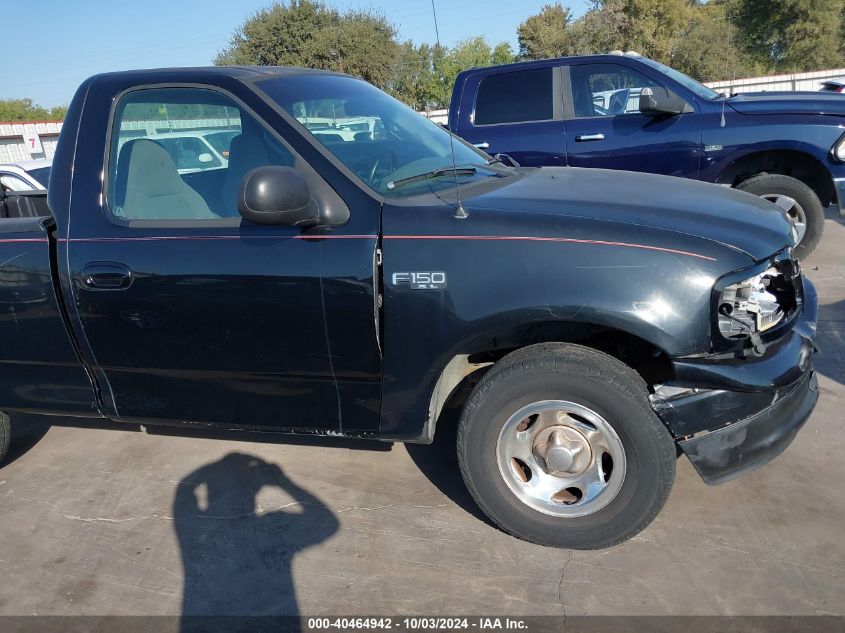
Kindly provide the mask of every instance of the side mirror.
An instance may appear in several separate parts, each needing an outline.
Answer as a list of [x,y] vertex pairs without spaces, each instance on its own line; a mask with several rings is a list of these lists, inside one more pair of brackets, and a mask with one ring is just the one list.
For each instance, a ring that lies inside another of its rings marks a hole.
[[676,115],[693,111],[688,103],[682,98],[667,88],[657,88],[643,88],[640,95],[639,109],[642,114],[655,116],[668,115]]
[[243,178],[238,195],[238,210],[245,219],[258,224],[270,224],[275,225],[309,227],[320,223],[319,209],[313,200],[306,179],[294,168],[278,166],[262,166],[249,171]]

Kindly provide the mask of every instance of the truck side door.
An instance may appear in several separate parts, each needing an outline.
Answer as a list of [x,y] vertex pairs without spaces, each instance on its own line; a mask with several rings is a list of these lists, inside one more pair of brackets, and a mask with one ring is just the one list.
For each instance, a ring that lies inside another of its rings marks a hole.
[[562,109],[560,99],[560,70],[549,65],[516,70],[508,69],[504,72],[480,71],[469,76],[463,89],[462,100],[454,132],[489,154],[506,153],[524,166],[542,166],[565,165],[565,139]]
[[[565,67],[564,96],[566,104],[566,144],[568,164],[572,166],[627,170],[694,178],[698,176],[702,150],[701,141],[700,117],[697,111],[671,116],[655,117],[640,113],[639,98],[643,88],[663,87],[658,81],[625,64],[607,63],[581,63],[573,62]],[[690,103],[694,111],[698,105]]]
[[[80,168],[75,178],[70,225],[64,246],[75,317],[84,351],[94,369],[108,415],[119,420],[287,430],[376,430],[381,379],[380,356],[374,318],[374,258],[380,221],[378,209],[360,209],[354,222],[331,230],[253,224],[241,218],[235,201],[244,174],[261,165],[281,165],[299,169],[313,187],[314,179],[329,187],[280,132],[234,95],[211,87],[154,86],[125,92],[113,108],[100,196],[96,197],[96,164]],[[182,129],[229,132],[222,159],[195,153],[187,143],[162,143],[155,139]],[[104,142],[93,134],[79,143]],[[339,327],[339,317],[355,338]]]

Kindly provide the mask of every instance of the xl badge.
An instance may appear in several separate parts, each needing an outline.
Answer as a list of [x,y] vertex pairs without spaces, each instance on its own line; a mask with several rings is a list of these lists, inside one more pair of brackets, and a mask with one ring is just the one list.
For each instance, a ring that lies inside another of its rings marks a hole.
[[392,283],[397,286],[406,285],[412,289],[425,290],[434,290],[445,289],[447,285],[447,277],[445,272],[395,272],[392,276]]

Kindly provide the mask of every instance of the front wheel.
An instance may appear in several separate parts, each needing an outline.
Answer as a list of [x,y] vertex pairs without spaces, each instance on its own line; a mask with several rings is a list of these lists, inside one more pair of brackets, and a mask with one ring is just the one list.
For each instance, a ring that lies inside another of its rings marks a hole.
[[763,198],[773,203],[785,212],[797,231],[798,244],[793,251],[798,260],[803,260],[816,248],[822,237],[825,219],[824,210],[818,197],[812,189],[801,181],[791,177],[779,174],[763,174],[748,179],[737,185],[737,189]]
[[488,517],[506,532],[538,544],[576,549],[594,549],[612,546],[634,536],[653,520],[668,498],[674,480],[676,455],[673,439],[649,406],[645,384],[633,370],[610,356],[582,346],[561,344],[542,344],[524,348],[505,357],[486,374],[467,401],[459,426],[457,448],[460,467],[469,492]]

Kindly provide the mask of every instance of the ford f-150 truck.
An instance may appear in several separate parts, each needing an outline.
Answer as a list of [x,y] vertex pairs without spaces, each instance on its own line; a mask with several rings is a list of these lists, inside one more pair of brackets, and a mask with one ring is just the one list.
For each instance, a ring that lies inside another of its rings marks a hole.
[[633,54],[612,54],[543,60],[467,70],[456,78],[449,113],[449,129],[489,153],[506,153],[525,166],[566,166],[618,169],[679,176],[741,189],[767,199],[787,211],[799,234],[800,245],[794,251],[801,260],[820,242],[824,226],[824,207],[836,203],[845,218],[845,99],[835,93],[813,92],[800,93],[774,92],[725,96],[658,62]]
[[[98,75],[84,82],[71,103],[59,142],[47,194],[5,195],[0,221],[0,453],[6,448],[16,412],[82,417],[122,423],[304,433],[429,444],[444,410],[462,407],[456,448],[463,476],[478,505],[505,531],[541,544],[595,549],[623,541],[648,525],[670,495],[677,457],[685,453],[708,484],[723,482],[772,459],[789,444],[816,404],[818,388],[813,369],[816,295],[794,258],[795,234],[785,212],[756,197],[717,186],[662,176],[577,168],[520,168],[480,151],[363,81],[339,74],[299,69],[233,67],[137,71]],[[234,129],[224,166],[182,173],[155,136],[181,116],[207,129],[217,120]]]

